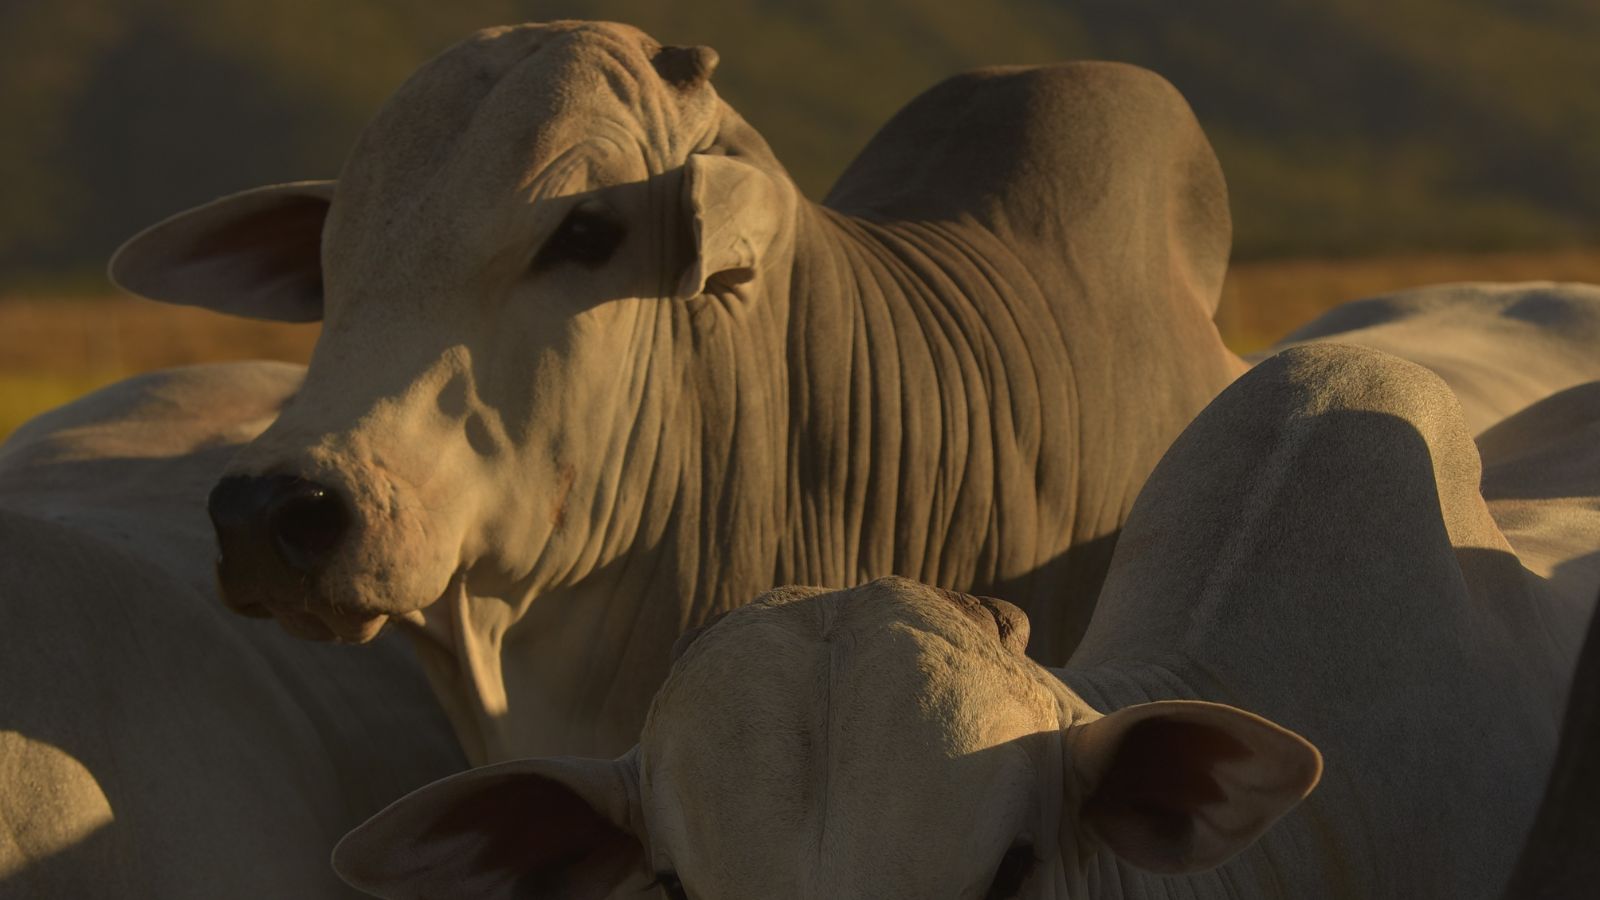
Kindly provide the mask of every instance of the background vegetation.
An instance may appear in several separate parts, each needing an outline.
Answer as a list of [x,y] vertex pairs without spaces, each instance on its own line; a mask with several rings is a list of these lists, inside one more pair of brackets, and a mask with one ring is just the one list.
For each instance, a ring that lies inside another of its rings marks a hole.
[[[1565,249],[1600,245],[1600,3],[1589,0],[1002,0],[274,0],[8,0],[0,8],[0,428],[7,402],[32,408],[128,370],[216,355],[294,355],[277,330],[247,330],[195,312],[41,298],[108,293],[100,271],[112,248],[141,226],[222,193],[276,181],[332,176],[363,123],[387,94],[423,60],[485,25],[562,17],[607,18],[635,23],[668,43],[709,43],[721,52],[717,88],[767,135],[808,193],[818,197],[875,128],[908,99],[947,74],[985,64],[1100,58],[1134,61],[1163,73],[1187,95],[1217,148],[1233,192],[1238,269],[1222,324],[1244,345],[1260,343],[1310,314],[1314,298],[1345,299],[1410,282],[1476,277],[1599,277],[1593,255]],[[79,323],[75,338],[38,331],[46,320]],[[1385,261],[1342,267],[1330,261],[1375,256]],[[1245,283],[1274,271],[1258,296]]]

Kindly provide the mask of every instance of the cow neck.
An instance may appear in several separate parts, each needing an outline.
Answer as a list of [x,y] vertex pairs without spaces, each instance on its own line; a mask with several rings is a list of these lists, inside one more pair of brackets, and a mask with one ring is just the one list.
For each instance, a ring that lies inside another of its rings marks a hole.
[[[574,582],[543,590],[518,613],[503,599],[474,595],[470,582],[458,578],[431,610],[426,631],[408,628],[423,668],[471,763],[481,765],[519,758],[566,755],[610,758],[635,743],[650,701],[669,667],[670,642],[662,643],[659,636],[677,634],[694,618],[676,601],[675,586],[695,579],[668,555],[669,547],[652,547],[602,567]],[[700,596],[691,587],[681,596]],[[749,587],[747,599],[761,589]]]
[[1243,369],[1199,309],[1171,315],[1139,314],[1147,292],[1124,286],[1107,287],[1059,260],[1070,251],[1033,252],[974,221],[915,221],[853,216],[805,203],[800,210],[789,310],[790,483],[775,581],[847,586],[890,572],[955,589],[1006,597],[1026,609],[1034,625],[1030,651],[1036,658],[1062,662],[1083,633],[1122,521],[1159,454],[1195,412]]

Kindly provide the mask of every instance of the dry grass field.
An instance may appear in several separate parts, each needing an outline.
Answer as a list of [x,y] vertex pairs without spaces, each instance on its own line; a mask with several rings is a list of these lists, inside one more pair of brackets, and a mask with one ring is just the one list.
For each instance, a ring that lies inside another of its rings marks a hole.
[[1343,302],[1424,285],[1466,281],[1574,281],[1600,284],[1600,247],[1552,250],[1471,254],[1421,254],[1398,257],[1348,260],[1291,260],[1234,264],[1226,283],[1217,319],[1226,340],[1238,352],[1249,352],[1263,348],[1325,311]]
[[[31,416],[126,375],[161,367],[229,359],[266,358],[305,362],[316,336],[317,326],[255,322],[122,297],[83,298],[0,296],[0,439]],[[1218,321],[1231,346],[1242,352],[1260,349],[1324,310],[1345,301],[1424,284],[1474,280],[1514,281],[1544,280],[1600,282],[1600,248],[1534,252],[1424,255],[1362,260],[1296,260],[1236,264],[1225,287]]]
[[163,367],[232,359],[266,358],[305,362],[319,330],[316,325],[290,325],[237,319],[199,309],[166,305],[121,296],[109,297],[0,297],[0,439],[29,417],[128,375]]

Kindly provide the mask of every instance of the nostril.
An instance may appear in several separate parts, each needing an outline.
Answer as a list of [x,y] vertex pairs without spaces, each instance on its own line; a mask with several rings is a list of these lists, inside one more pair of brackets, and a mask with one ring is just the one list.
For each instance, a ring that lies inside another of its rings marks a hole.
[[229,476],[222,479],[215,485],[208,498],[208,512],[219,535],[235,532],[248,527],[261,502],[258,480],[245,476]]
[[268,529],[279,555],[288,566],[303,573],[308,573],[318,568],[339,545],[348,527],[348,515],[342,501],[331,490],[311,482],[297,479],[284,485],[273,500],[268,513]]

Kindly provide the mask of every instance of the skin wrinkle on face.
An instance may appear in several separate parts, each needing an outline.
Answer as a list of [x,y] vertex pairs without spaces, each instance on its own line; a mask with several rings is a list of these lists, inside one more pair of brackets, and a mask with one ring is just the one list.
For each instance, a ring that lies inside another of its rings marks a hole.
[[[567,151],[550,166],[532,169],[537,174],[530,180],[529,193],[533,196],[535,209],[543,206],[537,200],[558,198],[574,194],[587,192],[589,184],[595,180],[595,173],[604,165],[595,158],[607,155],[607,149],[622,151],[623,145],[610,135],[602,135],[595,139],[583,142]],[[543,216],[549,226],[545,230],[552,230],[559,219],[553,216]],[[512,256],[532,255],[528,250]],[[515,302],[522,298],[510,297],[510,301]]]

